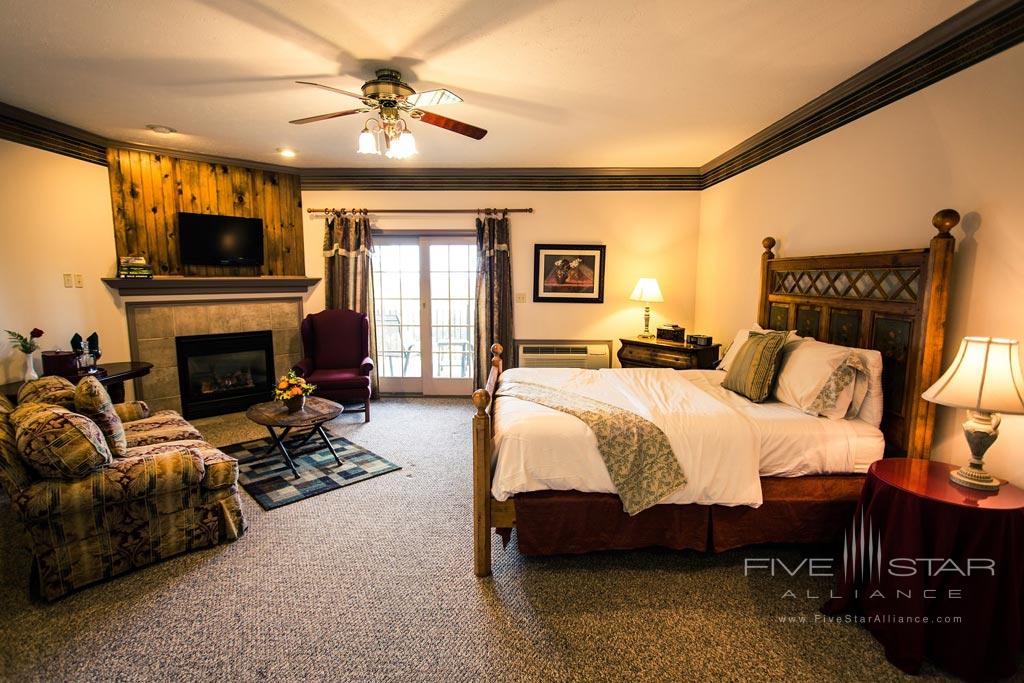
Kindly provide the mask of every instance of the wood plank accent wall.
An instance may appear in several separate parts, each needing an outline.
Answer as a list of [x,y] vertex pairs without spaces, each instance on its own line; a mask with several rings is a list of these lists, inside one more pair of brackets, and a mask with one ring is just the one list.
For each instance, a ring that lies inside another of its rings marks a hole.
[[[148,257],[157,275],[209,276],[266,276],[304,275],[301,193],[298,175],[178,158],[164,154],[108,147],[107,158],[111,189],[116,255],[142,254]],[[178,213],[182,212],[262,218],[264,222],[264,265],[260,267],[182,265],[178,243]]]

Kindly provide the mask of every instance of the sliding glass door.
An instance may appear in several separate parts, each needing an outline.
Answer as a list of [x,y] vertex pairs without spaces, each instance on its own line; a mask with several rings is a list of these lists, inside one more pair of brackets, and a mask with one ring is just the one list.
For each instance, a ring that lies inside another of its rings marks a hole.
[[421,393],[427,395],[464,395],[471,392],[475,359],[474,334],[476,263],[476,247],[472,237],[384,237],[377,239],[372,257],[377,328],[378,370],[381,391],[388,393]]

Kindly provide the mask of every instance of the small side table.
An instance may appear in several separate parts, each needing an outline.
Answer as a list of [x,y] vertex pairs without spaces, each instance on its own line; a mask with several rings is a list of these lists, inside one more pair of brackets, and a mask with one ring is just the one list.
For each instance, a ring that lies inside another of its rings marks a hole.
[[622,367],[657,367],[677,369],[712,369],[719,357],[720,343],[709,346],[699,346],[650,338],[634,337],[620,339],[621,345],[617,355]]
[[[125,396],[124,382],[128,380],[142,377],[148,374],[153,367],[152,363],[137,361],[107,363],[99,366],[100,372],[93,374],[107,389],[113,403],[123,403]],[[0,393],[8,397],[12,402],[16,402],[17,393],[24,382],[18,381],[0,386]],[[76,384],[90,374],[83,372],[76,376],[65,378]]]
[[[304,409],[290,414],[285,405],[278,401],[259,403],[248,408],[245,415],[250,421],[266,427],[274,444],[268,451],[277,448],[296,478],[299,478],[294,462],[283,441],[293,429],[311,429],[297,446],[301,448],[313,435],[318,435],[332,454],[339,465],[343,464],[324,429],[323,424],[335,418],[345,410],[342,405],[319,397],[311,396],[306,399]],[[275,427],[283,430],[279,435],[276,431]]]
[[956,486],[947,479],[953,465],[917,459],[892,458],[874,462],[869,469],[850,533],[835,568],[837,587],[821,611],[827,614],[856,613],[864,616],[867,628],[884,647],[887,659],[905,672],[915,673],[926,657],[954,675],[968,679],[1008,678],[1016,672],[1024,638],[1024,491],[1006,483],[996,494]]

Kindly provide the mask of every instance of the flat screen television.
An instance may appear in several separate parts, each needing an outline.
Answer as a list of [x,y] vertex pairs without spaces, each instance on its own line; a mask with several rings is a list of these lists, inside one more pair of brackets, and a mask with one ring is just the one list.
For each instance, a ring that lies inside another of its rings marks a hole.
[[259,266],[264,263],[264,228],[262,219],[179,212],[178,236],[182,263],[188,265]]

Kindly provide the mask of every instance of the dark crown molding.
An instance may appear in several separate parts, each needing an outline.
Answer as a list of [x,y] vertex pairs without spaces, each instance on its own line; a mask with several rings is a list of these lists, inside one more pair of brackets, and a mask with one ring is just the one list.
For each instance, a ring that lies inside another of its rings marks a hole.
[[304,169],[301,173],[301,185],[304,190],[493,190],[570,191],[649,190],[671,190],[680,191],[701,189],[701,176],[698,168],[480,168],[464,169],[442,168],[364,169]]
[[697,168],[417,168],[386,169],[348,168],[319,169],[284,166],[114,141],[0,102],[0,138],[106,166],[105,147],[119,147],[198,160],[300,175],[303,190],[517,190],[544,191],[618,191],[641,190],[689,191],[706,189],[1016,45],[1024,41],[1024,0],[980,0],[813,100],[702,166]]
[[1024,39],[1024,0],[981,0],[945,21],[701,167],[702,187],[706,188],[762,163],[1018,44]]
[[4,139],[100,165],[106,166],[106,149],[110,141],[91,133],[4,103],[0,102],[0,139]]

